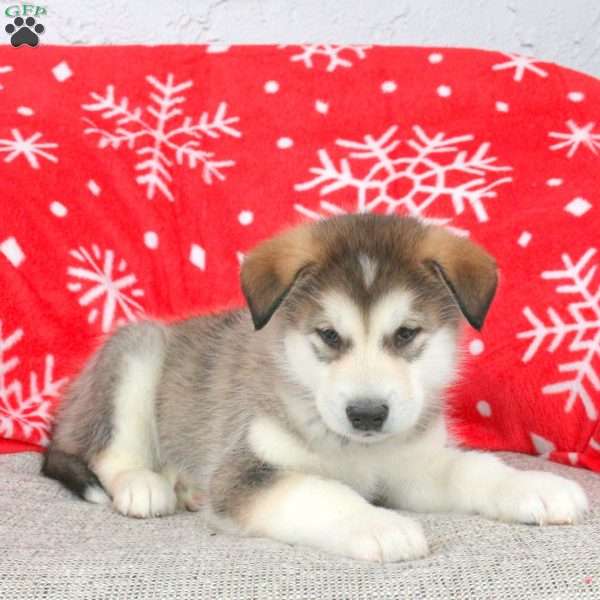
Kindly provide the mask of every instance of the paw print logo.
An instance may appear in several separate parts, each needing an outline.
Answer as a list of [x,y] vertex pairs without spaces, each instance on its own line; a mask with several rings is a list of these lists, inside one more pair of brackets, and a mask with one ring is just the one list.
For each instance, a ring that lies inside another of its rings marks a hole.
[[7,34],[11,35],[10,41],[13,47],[18,47],[25,44],[31,47],[37,46],[39,39],[39,35],[43,33],[45,29],[43,25],[39,23],[37,25],[34,18],[30,16],[25,19],[19,16],[15,18],[12,24],[6,25],[5,30]]

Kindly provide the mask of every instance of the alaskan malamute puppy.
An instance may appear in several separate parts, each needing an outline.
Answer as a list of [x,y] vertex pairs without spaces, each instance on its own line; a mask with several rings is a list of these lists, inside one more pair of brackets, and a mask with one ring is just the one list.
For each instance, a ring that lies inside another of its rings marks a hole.
[[311,546],[352,558],[383,562],[413,559],[427,555],[428,544],[419,523],[395,510],[468,512],[506,521],[537,524],[564,524],[576,522],[588,508],[585,494],[575,482],[544,472],[518,472],[490,454],[457,449],[448,443],[443,414],[443,390],[455,377],[461,314],[475,329],[481,329],[498,282],[495,262],[482,248],[443,229],[406,218],[364,215],[340,217],[294,228],[260,244],[244,261],[240,278],[249,309],[183,320],[170,325],[148,321],[123,327],[108,339],[71,386],[62,405],[42,471],[91,502],[109,501],[123,515],[143,518],[170,515],[180,508],[202,511],[211,524],[224,530]]

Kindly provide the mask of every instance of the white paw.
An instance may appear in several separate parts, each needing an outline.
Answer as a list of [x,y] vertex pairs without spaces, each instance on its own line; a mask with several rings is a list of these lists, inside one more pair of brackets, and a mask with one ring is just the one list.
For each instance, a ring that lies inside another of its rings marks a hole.
[[179,479],[175,485],[175,491],[177,498],[177,507],[183,509],[193,512],[200,511],[206,500],[205,495],[200,489],[185,480]]
[[489,511],[485,511],[486,516],[512,522],[543,525],[552,524],[573,524],[580,520],[588,507],[588,503],[585,493],[579,485],[573,481],[553,474],[537,471],[514,471],[498,487],[494,496],[490,498]]
[[117,511],[124,515],[139,518],[155,517],[168,515],[175,512],[176,504],[176,497],[173,487],[163,476],[148,470],[132,470],[120,474],[115,480],[113,486],[113,505]]
[[[346,522],[341,524],[342,532],[341,544],[333,551],[355,559],[379,562],[390,562],[415,559],[425,557],[429,552],[428,545],[420,524],[391,510],[373,507],[369,507],[366,512],[354,516]],[[330,532],[333,540],[336,536],[336,532]]]

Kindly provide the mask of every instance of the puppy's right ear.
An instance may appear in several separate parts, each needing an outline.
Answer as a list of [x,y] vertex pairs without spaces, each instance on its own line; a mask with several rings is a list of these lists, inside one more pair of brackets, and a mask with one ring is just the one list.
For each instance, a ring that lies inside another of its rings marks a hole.
[[259,244],[243,261],[241,271],[242,290],[247,301],[256,330],[264,327],[290,291],[294,283],[302,271],[319,260],[319,248],[313,237],[311,225],[302,225]]

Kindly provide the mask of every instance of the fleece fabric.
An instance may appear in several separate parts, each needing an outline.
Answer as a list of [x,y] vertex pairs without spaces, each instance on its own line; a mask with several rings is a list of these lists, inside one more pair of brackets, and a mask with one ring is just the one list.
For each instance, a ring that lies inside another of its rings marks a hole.
[[49,442],[52,419],[66,384],[101,339],[120,324],[148,317],[172,318],[242,304],[238,267],[251,246],[287,225],[337,214],[368,211],[416,216],[446,226],[483,244],[497,259],[501,275],[498,293],[482,333],[466,332],[461,380],[448,394],[449,415],[455,432],[468,446],[539,454],[557,461],[600,471],[600,255],[598,251],[600,224],[600,84],[592,77],[530,58],[480,50],[353,46],[212,46],[44,47],[0,47],[0,434],[2,451],[41,449]]

